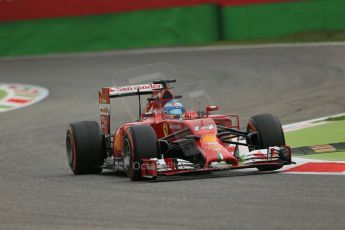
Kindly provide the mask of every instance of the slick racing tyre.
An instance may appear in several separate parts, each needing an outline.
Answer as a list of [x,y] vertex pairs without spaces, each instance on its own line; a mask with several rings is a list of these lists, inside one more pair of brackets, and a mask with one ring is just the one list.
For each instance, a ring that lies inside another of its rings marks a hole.
[[98,124],[97,122],[93,121],[82,121],[70,124],[67,130],[66,139],[66,147],[68,162],[69,165],[74,174],[87,174],[100,173],[102,170],[101,166],[103,165],[105,157],[104,140]]
[[141,160],[149,158],[157,158],[159,153],[158,146],[158,142],[156,134],[154,130],[151,126],[147,125],[139,125],[133,126],[128,128],[125,134],[123,144],[123,154],[124,168],[128,176],[132,180],[139,180],[142,178],[141,169]]
[[[279,119],[271,114],[259,114],[261,115],[256,115],[250,118],[247,128],[248,133],[258,132],[259,141],[258,145],[250,148],[250,150],[257,149],[263,149],[274,146],[285,146],[285,138],[283,130]],[[259,171],[270,171],[280,169],[283,165],[264,166],[258,167]]]

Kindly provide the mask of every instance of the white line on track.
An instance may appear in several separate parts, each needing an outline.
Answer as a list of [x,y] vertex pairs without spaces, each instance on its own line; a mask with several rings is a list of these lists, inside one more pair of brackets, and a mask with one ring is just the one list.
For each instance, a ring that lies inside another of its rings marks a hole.
[[284,132],[288,132],[293,131],[310,127],[320,124],[323,124],[323,121],[325,121],[329,118],[334,118],[338,117],[345,116],[345,113],[339,113],[341,114],[332,115],[319,118],[303,121],[295,123],[284,125],[283,126]]

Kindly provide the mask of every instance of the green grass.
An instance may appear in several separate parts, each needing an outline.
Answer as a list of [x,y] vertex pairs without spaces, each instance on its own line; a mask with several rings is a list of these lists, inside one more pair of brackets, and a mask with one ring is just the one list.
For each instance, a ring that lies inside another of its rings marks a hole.
[[345,41],[345,31],[332,31],[328,32],[308,32],[298,33],[286,36],[278,37],[274,38],[260,39],[251,39],[236,41],[221,41],[209,44],[210,45],[235,45],[260,44],[283,43],[316,42]]
[[312,127],[300,130],[285,133],[286,141],[291,147],[311,146],[314,145],[334,143],[341,142],[345,142],[345,120],[340,121],[335,121],[324,124],[317,125]]
[[0,104],[0,109],[5,109],[5,110],[13,107],[10,106],[2,105],[1,106]]
[[332,117],[327,119],[326,121],[338,121],[345,120],[345,116],[338,116],[336,117]]
[[5,91],[0,89],[0,102],[5,96],[6,98],[7,92]]
[[[285,133],[286,143],[292,147],[310,146],[322,144],[328,144],[341,142],[345,142],[345,120],[338,120],[336,121],[332,121],[325,124],[316,125],[316,126],[300,130]],[[345,152],[334,152],[332,153],[312,154],[304,157],[309,159],[332,160],[345,160]]]
[[328,153],[314,154],[306,156],[303,156],[303,158],[310,159],[324,160],[331,161],[345,161],[345,152],[331,152],[333,153]]

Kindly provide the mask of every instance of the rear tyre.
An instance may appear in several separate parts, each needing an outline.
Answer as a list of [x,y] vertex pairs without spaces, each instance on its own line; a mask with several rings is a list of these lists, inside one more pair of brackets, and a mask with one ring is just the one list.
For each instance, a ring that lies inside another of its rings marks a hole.
[[141,171],[141,167],[142,159],[153,158],[157,158],[159,153],[158,144],[158,140],[156,134],[154,130],[151,126],[147,125],[139,125],[137,126],[133,126],[128,128],[125,134],[123,144],[123,154],[124,168],[128,176],[132,180],[140,180],[142,177]]
[[71,169],[74,174],[91,174],[100,173],[102,170],[101,166],[103,165],[105,157],[104,140],[98,124],[97,122],[93,121],[82,121],[70,124],[67,130],[66,139],[66,147],[68,163]]
[[[263,149],[274,146],[285,146],[285,138],[283,130],[279,119],[271,114],[259,114],[261,115],[256,115],[250,118],[247,128],[247,132],[250,133],[257,132],[259,137],[259,141],[258,145],[250,148],[250,150],[259,149]],[[262,166],[256,168],[261,171],[271,171],[279,169],[284,165],[269,165],[267,166]]]

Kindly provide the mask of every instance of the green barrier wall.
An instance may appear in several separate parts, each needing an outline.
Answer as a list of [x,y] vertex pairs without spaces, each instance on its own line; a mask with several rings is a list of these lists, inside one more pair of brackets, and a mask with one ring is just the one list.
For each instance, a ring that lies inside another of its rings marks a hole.
[[252,5],[248,6],[232,7],[224,7],[222,10],[222,31],[224,40],[236,40],[262,38],[269,38],[282,36],[300,32],[326,31],[337,30],[345,30],[345,0],[310,0],[308,1]]
[[215,5],[201,5],[189,7],[182,7],[154,10],[132,11],[133,12],[91,16],[58,18],[0,23],[0,56],[30,55],[35,54],[61,53],[110,50],[115,49],[158,47],[165,46],[201,44],[224,40],[237,40],[263,38],[272,38],[300,32],[327,31],[345,31],[345,0],[307,0],[305,1],[237,6],[229,6],[221,8]]
[[111,14],[106,15],[35,20],[7,23],[0,24],[0,56],[54,53],[89,51],[97,51],[115,49],[133,48],[174,45],[199,44],[213,42],[219,40],[219,10],[217,6],[213,5],[198,5],[200,6],[174,8],[155,10],[135,11],[127,13]]

